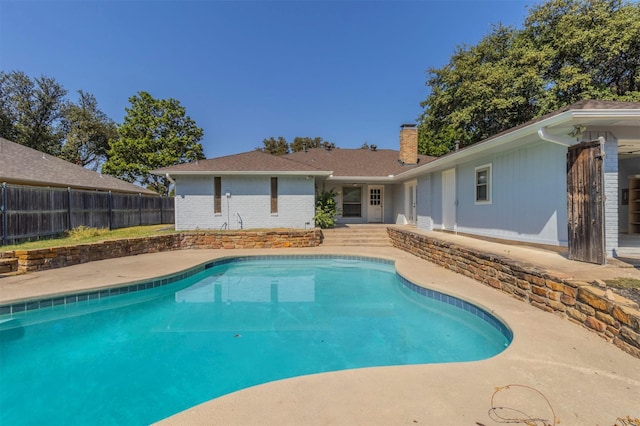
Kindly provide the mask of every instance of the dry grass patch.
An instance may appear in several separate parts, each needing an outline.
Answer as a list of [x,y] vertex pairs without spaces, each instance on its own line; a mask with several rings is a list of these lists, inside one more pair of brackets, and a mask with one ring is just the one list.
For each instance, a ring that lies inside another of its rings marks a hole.
[[159,225],[141,226],[109,230],[105,228],[91,228],[82,226],[69,231],[63,237],[27,242],[4,246],[0,246],[0,251],[26,250],[47,248],[78,244],[93,243],[108,240],[145,237],[159,235],[171,234],[176,232],[172,225],[163,224]]

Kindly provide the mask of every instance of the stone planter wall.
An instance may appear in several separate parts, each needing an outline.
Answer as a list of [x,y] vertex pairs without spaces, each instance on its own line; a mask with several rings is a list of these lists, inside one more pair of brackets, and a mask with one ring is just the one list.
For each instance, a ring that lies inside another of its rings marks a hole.
[[228,249],[251,248],[294,248],[319,246],[321,239],[321,232],[318,228],[308,230],[285,230],[260,232],[252,231],[185,232],[174,234],[158,236],[107,241],[96,243],[31,250],[21,250],[2,252],[0,268],[5,264],[11,264],[11,269],[0,269],[0,273],[16,272],[29,272],[64,267],[88,262],[141,254],[186,249]]
[[196,232],[184,233],[179,234],[180,238],[180,248],[228,249],[247,248],[291,248],[314,247],[320,245],[322,235],[320,229],[312,229],[310,230],[289,230],[255,231]]
[[394,246],[402,250],[497,289],[545,311],[554,313],[586,327],[635,357],[640,358],[640,312],[636,304],[602,289],[596,288],[585,282],[562,279],[530,265],[497,255],[485,253],[402,229],[388,228],[388,232]]

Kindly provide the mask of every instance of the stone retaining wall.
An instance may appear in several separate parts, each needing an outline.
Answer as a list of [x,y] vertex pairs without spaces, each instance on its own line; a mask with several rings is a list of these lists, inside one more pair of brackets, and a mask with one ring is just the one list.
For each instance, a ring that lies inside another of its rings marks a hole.
[[3,258],[2,253],[0,253],[0,274],[7,273],[16,272],[18,269],[18,263],[17,259],[8,257],[7,258]]
[[0,273],[19,272],[29,272],[64,267],[88,262],[141,254],[186,249],[227,249],[250,248],[287,248],[314,247],[319,245],[321,241],[321,232],[318,228],[308,230],[280,230],[259,232],[255,231],[235,231],[187,232],[158,236],[124,239],[92,243],[32,250],[19,250],[0,253],[2,262],[0,266],[7,264],[6,270],[0,269]]
[[530,265],[497,255],[480,252],[469,248],[402,229],[388,228],[390,239],[395,247],[497,289],[545,311],[554,313],[586,327],[635,357],[640,358],[640,313],[636,304],[613,294],[608,291],[593,287],[589,283],[563,279]]

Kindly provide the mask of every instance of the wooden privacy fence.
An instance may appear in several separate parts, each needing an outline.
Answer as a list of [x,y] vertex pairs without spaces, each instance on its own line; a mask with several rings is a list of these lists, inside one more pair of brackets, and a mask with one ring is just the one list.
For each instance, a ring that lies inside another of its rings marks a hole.
[[151,196],[147,195],[83,190],[67,188],[32,187],[2,183],[0,191],[0,246],[29,240],[54,236],[80,226],[115,229],[133,226],[174,223],[174,199],[170,197]]

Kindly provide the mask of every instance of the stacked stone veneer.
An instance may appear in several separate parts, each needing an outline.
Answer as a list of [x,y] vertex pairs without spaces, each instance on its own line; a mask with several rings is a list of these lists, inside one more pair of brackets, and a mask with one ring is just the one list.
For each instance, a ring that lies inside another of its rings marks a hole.
[[640,358],[640,312],[632,301],[610,299],[604,291],[594,287],[585,282],[563,279],[533,266],[494,254],[485,253],[434,238],[397,228],[388,228],[388,232],[394,246],[414,255],[498,289],[547,312],[552,312],[584,326],[610,341],[620,348],[634,356]]
[[6,270],[0,269],[0,273],[19,272],[29,272],[64,267],[88,262],[141,254],[186,249],[290,248],[311,247],[318,246],[321,242],[321,232],[318,228],[308,230],[278,230],[261,232],[253,231],[188,232],[158,236],[115,240],[96,243],[31,250],[19,250],[0,253],[0,268],[5,264],[10,265]]

